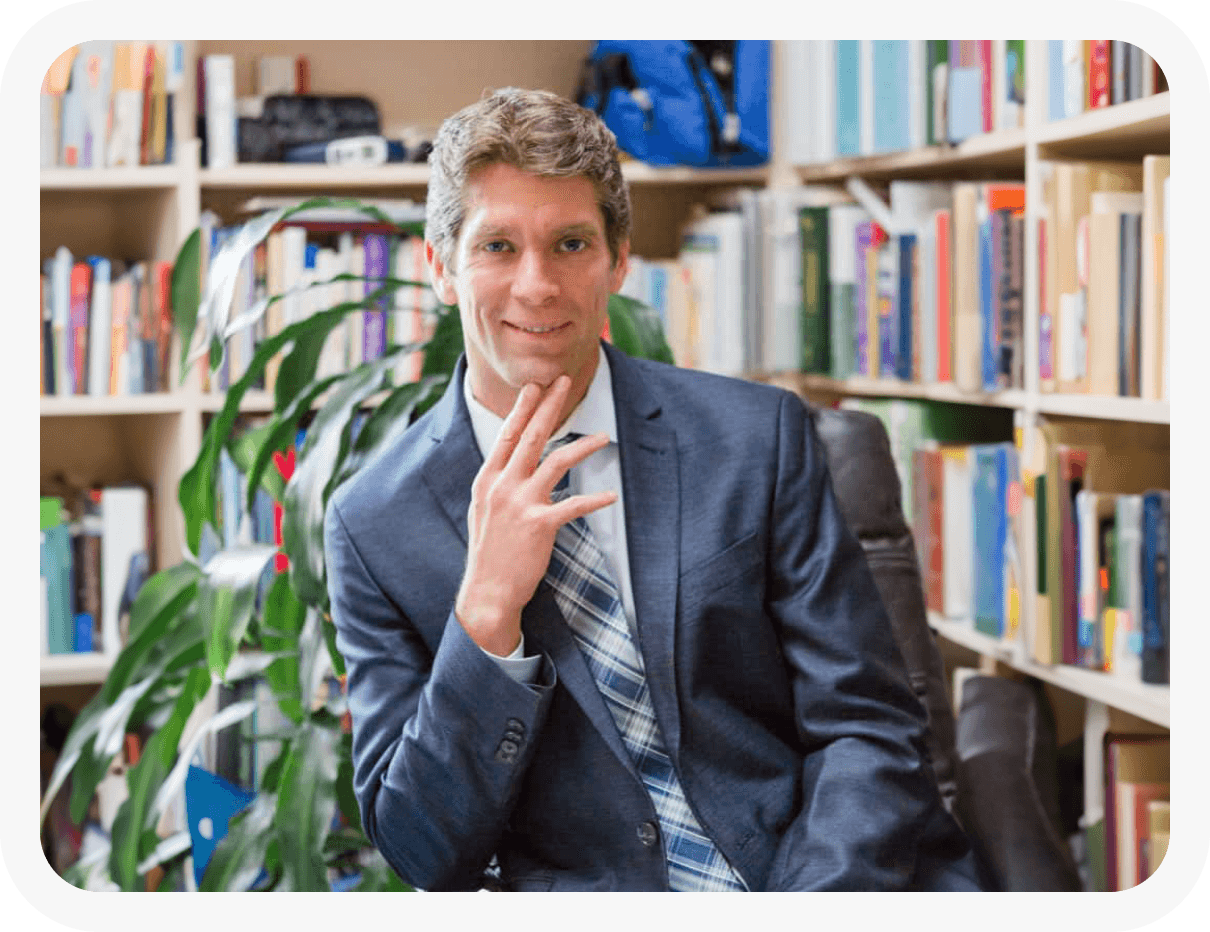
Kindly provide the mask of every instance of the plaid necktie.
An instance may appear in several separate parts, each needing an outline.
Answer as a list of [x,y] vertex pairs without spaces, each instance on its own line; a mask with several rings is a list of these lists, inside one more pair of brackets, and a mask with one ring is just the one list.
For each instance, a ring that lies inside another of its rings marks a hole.
[[[578,518],[559,529],[545,579],[553,590],[556,602],[578,643],[626,747],[641,776],[658,815],[668,868],[670,888],[675,891],[745,890],[745,886],[700,825],[687,803],[679,779],[666,752],[651,702],[640,655],[631,636],[616,585],[584,518]],[[557,501],[569,496],[565,474],[551,497]],[[569,434],[553,445],[568,442],[579,435]]]

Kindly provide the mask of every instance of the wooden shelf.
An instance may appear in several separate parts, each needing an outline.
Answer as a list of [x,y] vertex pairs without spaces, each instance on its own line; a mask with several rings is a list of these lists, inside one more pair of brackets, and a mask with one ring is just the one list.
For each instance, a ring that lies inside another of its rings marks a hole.
[[[410,187],[426,187],[429,177],[429,167],[425,164],[404,163],[365,167],[334,167],[318,164],[261,163],[238,165],[224,169],[202,169],[199,176],[202,189],[255,189],[263,191],[302,189],[354,189]],[[655,167],[633,160],[622,164],[624,177],[632,184],[695,184],[764,183],[768,177],[768,169],[764,167],[728,169],[700,169],[681,167]]]
[[54,686],[103,683],[112,665],[112,658],[99,653],[44,655],[40,656],[40,686]]
[[1170,424],[1170,402],[1127,397],[1115,397],[1084,395],[1042,394],[1037,397],[1036,410],[1042,413],[1088,418],[1153,423]]
[[1023,408],[1027,406],[1028,393],[1020,390],[1009,390],[987,393],[963,393],[954,383],[919,384],[893,379],[858,377],[840,380],[819,374],[780,372],[776,373],[756,373],[750,376],[753,380],[767,382],[798,393],[811,392],[851,396],[915,398],[994,407]]
[[184,397],[178,393],[149,393],[140,395],[112,396],[90,396],[82,395],[60,396],[40,396],[40,415],[45,416],[103,416],[181,413],[186,407]]
[[1053,684],[1067,691],[1124,711],[1164,727],[1170,727],[1170,687],[1127,681],[1107,673],[1064,665],[1046,665],[1022,658],[1017,645],[1000,641],[974,629],[969,622],[949,620],[929,612],[929,625],[942,637],[985,656],[992,657],[1013,668]]
[[895,177],[920,177],[924,175],[953,175],[955,169],[997,171],[1013,170],[1023,174],[1027,133],[1025,129],[1011,129],[975,136],[957,145],[940,145],[914,150],[868,156],[840,159],[824,163],[795,166],[798,177],[805,183],[837,182],[854,175],[870,180],[888,180]]
[[[249,390],[241,400],[240,411],[250,413],[268,413],[274,410],[274,396],[272,392],[257,390]],[[222,410],[225,403],[226,392],[209,392],[202,395],[201,410],[207,413],[216,413]]]
[[40,173],[40,186],[43,191],[123,191],[135,189],[171,189],[177,187],[182,179],[182,169],[177,165],[160,165],[86,169],[78,168],[56,168],[42,169]]
[[1087,111],[1076,116],[1044,124],[1034,131],[1033,139],[1043,146],[1060,146],[1073,143],[1090,144],[1103,151],[1124,143],[1133,143],[1140,140],[1165,139],[1164,151],[1168,151],[1166,142],[1170,128],[1170,92],[1162,92],[1145,98]]

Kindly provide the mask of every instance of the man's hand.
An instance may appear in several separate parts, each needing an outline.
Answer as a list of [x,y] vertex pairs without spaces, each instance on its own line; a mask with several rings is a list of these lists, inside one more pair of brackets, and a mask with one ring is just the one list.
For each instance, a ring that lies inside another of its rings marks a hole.
[[566,471],[609,443],[606,434],[583,437],[550,453],[541,463],[541,454],[556,427],[572,381],[563,374],[545,391],[532,382],[523,387],[474,483],[468,518],[468,564],[455,602],[455,615],[471,638],[483,649],[498,656],[507,656],[519,645],[521,610],[530,600],[547,569],[558,529],[564,524],[617,501],[616,491],[574,496],[557,503],[551,501],[552,490]]

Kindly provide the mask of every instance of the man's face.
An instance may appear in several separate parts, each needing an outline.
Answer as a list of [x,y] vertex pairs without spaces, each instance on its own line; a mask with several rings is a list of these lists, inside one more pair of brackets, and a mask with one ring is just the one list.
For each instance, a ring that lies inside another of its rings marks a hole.
[[601,214],[591,181],[584,177],[541,177],[501,163],[476,172],[468,186],[467,212],[450,267],[445,267],[432,249],[427,250],[435,286],[442,301],[460,308],[471,389],[478,400],[500,416],[506,415],[522,386],[532,381],[546,387],[562,372],[572,377],[570,399],[577,404],[595,374],[598,340],[605,325],[609,295],[620,288],[627,269],[628,246],[621,245],[616,266],[612,264]]

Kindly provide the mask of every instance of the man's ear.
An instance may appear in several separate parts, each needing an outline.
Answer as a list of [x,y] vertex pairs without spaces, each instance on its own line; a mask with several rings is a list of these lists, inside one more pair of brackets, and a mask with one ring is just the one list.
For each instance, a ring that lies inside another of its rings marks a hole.
[[629,261],[630,242],[626,240],[619,244],[617,261],[611,273],[611,293],[616,293],[621,289],[629,270]]
[[457,305],[457,296],[447,268],[441,260],[431,242],[426,239],[424,245],[426,262],[428,266],[430,278],[435,292],[442,303],[448,306]]

